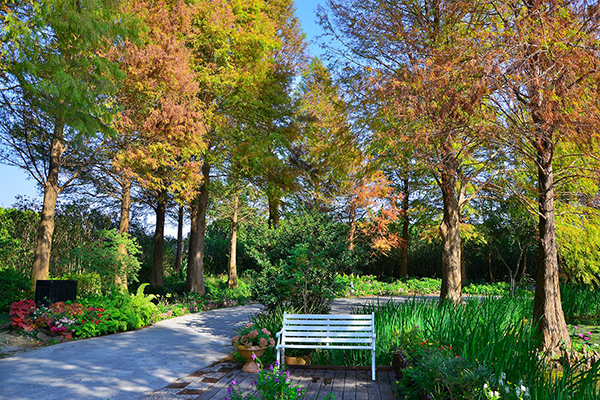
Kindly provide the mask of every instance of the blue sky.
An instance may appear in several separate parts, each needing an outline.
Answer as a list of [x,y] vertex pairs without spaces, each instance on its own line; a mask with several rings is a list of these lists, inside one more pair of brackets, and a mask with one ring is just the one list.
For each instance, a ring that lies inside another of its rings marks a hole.
[[[29,197],[41,199],[41,193],[37,186],[36,182],[24,171],[18,168],[0,164],[0,207],[10,207],[15,201],[15,196],[22,195]],[[315,41],[317,36],[322,32],[316,21],[316,10],[319,4],[323,4],[323,0],[296,0],[297,14],[301,22],[303,29],[307,36],[307,40],[310,42],[309,49],[312,56],[320,54],[321,50]]]

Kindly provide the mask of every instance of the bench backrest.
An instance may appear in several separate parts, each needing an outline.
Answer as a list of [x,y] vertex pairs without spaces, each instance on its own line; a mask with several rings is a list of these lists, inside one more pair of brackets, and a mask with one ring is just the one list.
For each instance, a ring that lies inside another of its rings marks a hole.
[[353,345],[357,344],[368,345],[372,344],[374,332],[374,314],[361,315],[291,314],[284,313],[283,322],[283,331],[282,342],[286,344],[286,347],[293,347],[296,343],[299,347],[303,347],[307,345],[328,346],[331,344],[338,345]]

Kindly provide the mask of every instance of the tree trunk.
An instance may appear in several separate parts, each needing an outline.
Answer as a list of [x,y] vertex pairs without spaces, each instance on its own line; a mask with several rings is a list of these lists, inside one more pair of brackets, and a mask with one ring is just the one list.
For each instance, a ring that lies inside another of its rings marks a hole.
[[180,205],[178,211],[178,220],[177,241],[177,245],[175,263],[175,273],[181,277],[179,278],[183,278],[182,271],[182,262],[183,240],[183,233],[184,213],[184,209],[183,205]]
[[538,328],[541,338],[541,346],[543,350],[553,352],[558,349],[561,341],[568,345],[571,343],[561,303],[556,235],[552,157],[554,145],[550,134],[542,134],[537,143],[538,151],[537,155],[538,169],[539,213],[539,253],[534,305],[534,321],[538,322]]
[[228,282],[228,286],[231,290],[238,287],[237,269],[236,258],[237,241],[238,219],[238,215],[239,197],[237,193],[234,196],[233,208],[232,223],[232,231],[230,243],[230,256],[229,261]]
[[491,246],[488,242],[488,268],[490,277],[490,281],[491,283],[495,283],[495,281],[492,269],[492,255]]
[[409,229],[409,217],[408,213],[409,205],[409,179],[407,174],[402,181],[404,181],[403,192],[402,212],[403,224],[402,233],[403,245],[401,251],[401,262],[399,274],[400,275],[395,277],[406,278],[408,274],[408,251]]
[[61,191],[58,180],[62,155],[66,147],[62,142],[64,130],[64,124],[56,121],[54,129],[50,152],[50,157],[48,169],[48,173],[44,188],[44,197],[40,223],[32,268],[32,289],[35,290],[37,280],[44,280],[49,278],[49,270],[52,241],[55,224],[54,218],[57,200],[58,196]]
[[350,224],[348,242],[349,243],[348,248],[351,251],[353,251],[355,246],[356,223],[356,206],[353,204],[351,204],[350,209]]
[[[129,231],[130,208],[131,200],[131,179],[123,174],[122,179],[122,188],[121,203],[119,227],[119,235],[126,235]],[[121,272],[115,274],[114,281],[115,286],[122,292],[125,293],[128,291],[128,279],[124,264]],[[127,256],[127,248],[123,245],[119,245],[118,252],[123,256]]]
[[460,211],[457,194],[457,168],[455,156],[450,144],[446,144],[441,147],[442,156],[441,179],[441,188],[442,192],[444,209],[443,214],[443,220],[440,226],[440,231],[442,239],[442,285],[440,295],[440,301],[448,300],[454,303],[458,303],[461,299],[461,249],[460,226]]
[[188,256],[188,263],[186,285],[186,291],[191,292],[195,292],[201,294],[205,294],[204,275],[204,243],[206,228],[206,216],[208,201],[208,190],[209,182],[210,164],[205,161],[202,167],[203,178],[203,182],[200,188],[200,192],[197,199],[192,206],[195,209],[192,213],[192,231],[190,235],[190,242]]
[[154,238],[154,246],[152,272],[150,279],[150,285],[155,288],[162,287],[164,283],[163,276],[164,245],[164,228],[167,200],[167,196],[165,192],[158,195],[158,201],[156,211],[156,224]]
[[461,288],[465,286],[466,285],[467,277],[466,265],[465,260],[464,243],[464,239],[460,237],[460,257],[461,277]]
[[273,229],[276,230],[279,222],[279,206],[280,200],[275,196],[273,195],[268,197],[269,215],[269,229]]

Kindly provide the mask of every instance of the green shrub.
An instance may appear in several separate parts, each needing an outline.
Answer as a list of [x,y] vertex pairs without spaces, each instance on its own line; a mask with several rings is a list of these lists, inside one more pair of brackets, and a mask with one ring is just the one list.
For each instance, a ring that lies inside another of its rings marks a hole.
[[600,291],[593,287],[582,285],[567,284],[565,285],[561,285],[561,298],[563,311],[567,317],[600,317]]
[[334,272],[322,254],[310,251],[308,245],[302,244],[294,246],[290,255],[277,266],[266,265],[253,285],[251,291],[253,299],[263,304],[269,311],[282,305],[299,310],[303,313],[327,313],[337,291]]
[[70,280],[75,280],[78,282],[77,287],[77,294],[78,298],[82,298],[92,296],[96,296],[101,294],[102,290],[101,278],[99,274],[94,272],[85,272],[81,273],[69,273],[65,274],[59,279]]
[[27,298],[29,293],[31,283],[30,278],[20,271],[11,268],[8,268],[0,270],[0,312],[8,312],[12,303]]

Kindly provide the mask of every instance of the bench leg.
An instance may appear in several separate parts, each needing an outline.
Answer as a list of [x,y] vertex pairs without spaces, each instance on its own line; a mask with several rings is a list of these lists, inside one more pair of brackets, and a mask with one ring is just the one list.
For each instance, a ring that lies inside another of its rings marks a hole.
[[376,379],[375,362],[375,350],[372,350],[372,380],[375,381]]
[[281,355],[282,349],[276,349],[276,360],[278,365],[281,366]]

